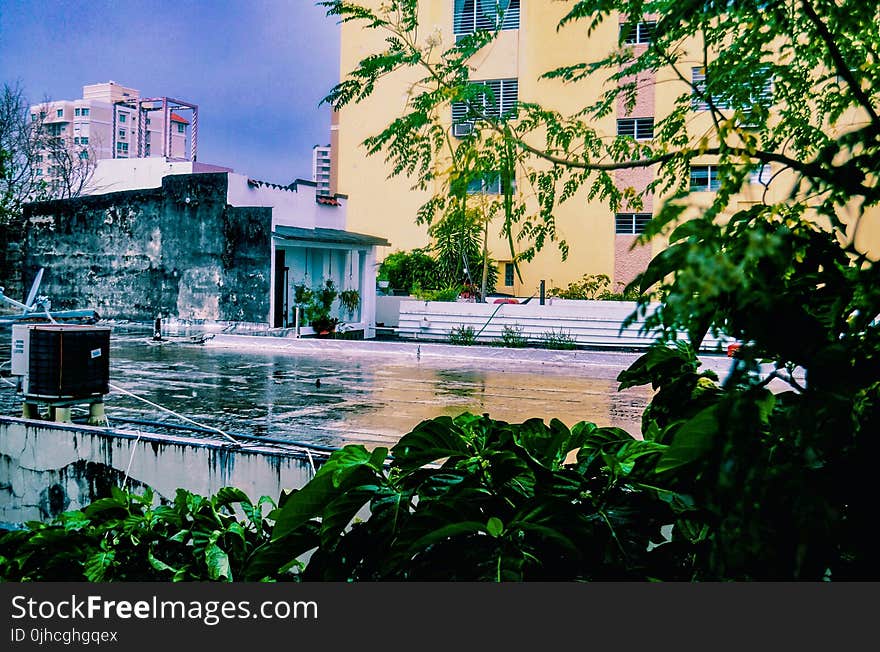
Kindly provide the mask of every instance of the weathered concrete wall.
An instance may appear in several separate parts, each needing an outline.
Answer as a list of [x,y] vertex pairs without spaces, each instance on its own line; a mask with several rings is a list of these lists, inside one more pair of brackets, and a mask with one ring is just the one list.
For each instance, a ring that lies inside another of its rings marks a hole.
[[[97,498],[109,495],[110,487],[121,485],[130,462],[128,488],[149,485],[165,498],[173,498],[178,487],[203,495],[213,494],[222,486],[235,486],[243,490],[253,501],[266,494],[276,500],[282,491],[303,486],[312,477],[312,465],[307,455],[280,451],[258,446],[249,446],[247,450],[232,450],[223,444],[183,438],[111,431],[92,427],[44,423],[0,416],[0,522],[19,523],[31,520],[47,520],[66,510],[79,509]],[[320,456],[315,456],[315,463],[320,463]]]
[[268,319],[270,294],[271,208],[239,208],[226,205],[227,174],[207,174],[165,176],[161,188],[129,191],[28,205],[25,210],[26,228],[22,252],[25,278],[32,278],[39,267],[47,267],[40,293],[51,297],[55,309],[94,308],[102,318],[148,321],[159,315],[183,319],[264,322]]

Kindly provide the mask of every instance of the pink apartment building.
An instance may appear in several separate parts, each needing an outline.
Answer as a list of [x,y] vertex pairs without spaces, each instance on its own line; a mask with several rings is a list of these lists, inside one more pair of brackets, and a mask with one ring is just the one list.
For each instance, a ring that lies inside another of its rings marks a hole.
[[[47,135],[59,138],[78,155],[96,160],[126,158],[163,157],[174,160],[195,160],[196,154],[198,107],[193,104],[165,97],[142,98],[138,90],[110,82],[83,86],[82,99],[52,101],[30,107],[32,121],[41,120]],[[49,180],[53,174],[51,157],[45,156],[43,161],[38,160],[38,174]]]

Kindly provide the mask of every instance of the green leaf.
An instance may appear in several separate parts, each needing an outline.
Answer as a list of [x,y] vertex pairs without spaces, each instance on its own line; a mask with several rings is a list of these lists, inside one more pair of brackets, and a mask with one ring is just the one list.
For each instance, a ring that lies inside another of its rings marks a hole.
[[223,580],[231,582],[233,579],[229,558],[226,552],[215,543],[211,542],[205,549],[205,559],[207,567],[209,580]]
[[491,536],[496,538],[500,536],[504,530],[503,522],[499,518],[495,517],[491,517],[487,522],[486,529],[487,533]]
[[675,434],[672,442],[662,455],[655,468],[657,473],[662,473],[676,469],[691,463],[701,458],[711,449],[713,440],[719,434],[718,411],[718,405],[714,404],[702,410],[681,425]]
[[471,521],[463,521],[449,524],[435,530],[419,538],[410,546],[410,550],[414,553],[422,550],[435,543],[459,536],[466,535],[472,535],[482,533],[487,533],[487,526],[481,522]]
[[251,504],[249,497],[240,489],[233,487],[222,487],[213,495],[213,505],[217,508],[238,503]]
[[435,419],[424,421],[418,425],[413,431],[403,436],[393,448],[394,465],[405,472],[411,471],[424,465],[445,458],[451,458],[470,455],[471,450],[468,439],[460,427],[454,424],[452,419],[448,417],[440,417]]
[[100,550],[87,557],[84,566],[84,574],[87,580],[91,582],[101,582],[105,581],[107,572],[113,564],[116,554],[116,550]]
[[169,565],[155,557],[151,549],[147,549],[147,555],[148,561],[151,566],[158,571],[162,572],[167,571],[176,574],[180,571]]
[[289,534],[313,518],[322,517],[324,510],[331,502],[344,495],[351,485],[384,484],[383,467],[379,460],[385,460],[385,449],[374,455],[360,445],[346,447],[333,453],[330,458],[318,471],[315,477],[301,489],[290,494],[281,507],[273,512],[276,521],[272,536],[276,540]]

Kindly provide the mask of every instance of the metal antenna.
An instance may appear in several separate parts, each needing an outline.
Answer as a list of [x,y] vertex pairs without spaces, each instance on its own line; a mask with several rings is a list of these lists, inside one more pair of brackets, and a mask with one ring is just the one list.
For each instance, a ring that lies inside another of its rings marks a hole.
[[34,308],[34,302],[36,299],[44,272],[44,268],[41,267],[37,273],[25,303],[26,309],[28,312]]

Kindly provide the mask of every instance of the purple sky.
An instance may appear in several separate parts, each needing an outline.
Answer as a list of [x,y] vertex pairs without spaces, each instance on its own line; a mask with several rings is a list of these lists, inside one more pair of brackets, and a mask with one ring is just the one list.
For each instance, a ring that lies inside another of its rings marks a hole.
[[311,153],[313,145],[329,143],[330,110],[317,104],[339,77],[339,27],[313,0],[0,0],[0,83],[20,81],[32,103],[48,99],[79,99],[82,85],[112,81],[140,90],[143,96],[167,96],[199,104],[199,161],[233,167],[237,172],[276,183],[287,183],[296,178],[311,178]]

